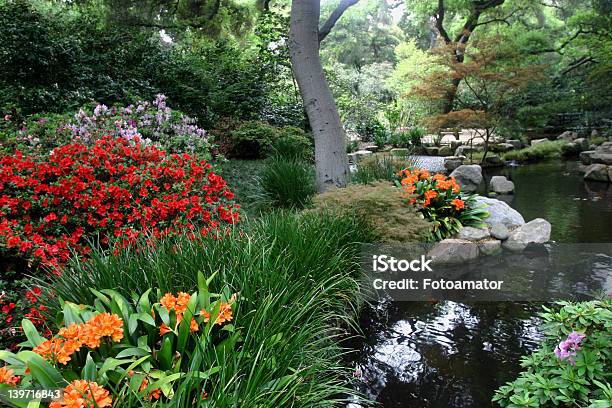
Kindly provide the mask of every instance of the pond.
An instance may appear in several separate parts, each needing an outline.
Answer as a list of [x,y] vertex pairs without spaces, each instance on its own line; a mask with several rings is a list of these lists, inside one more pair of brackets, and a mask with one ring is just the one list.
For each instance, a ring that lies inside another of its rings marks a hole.
[[[542,304],[513,302],[468,304],[458,302],[444,301],[437,303],[383,301],[367,308],[361,317],[360,323],[365,335],[355,359],[356,376],[360,378],[358,389],[386,408],[397,407],[449,408],[456,407],[487,407],[494,406],[490,401],[496,388],[515,378],[520,370],[520,358],[536,348],[541,337],[538,331],[539,321],[536,315]],[[576,162],[559,161],[487,171],[485,181],[494,175],[505,175],[515,183],[515,195],[500,197],[523,215],[526,221],[539,217],[549,220],[552,225],[552,240],[558,243],[612,243],[612,185],[604,183],[584,183]],[[598,264],[598,273],[612,277],[612,257],[607,257],[605,262]],[[558,273],[571,274],[569,269]],[[555,243],[550,248],[555,252]]]

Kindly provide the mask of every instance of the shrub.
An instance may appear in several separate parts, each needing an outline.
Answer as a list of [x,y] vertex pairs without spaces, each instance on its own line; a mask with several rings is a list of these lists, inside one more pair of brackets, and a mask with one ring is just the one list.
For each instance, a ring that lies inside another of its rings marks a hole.
[[411,170],[407,169],[400,172],[396,185],[406,193],[415,196],[407,199],[408,204],[416,207],[432,225],[430,240],[442,240],[455,234],[462,228],[466,226],[479,227],[483,225],[482,220],[489,215],[482,207],[476,207],[475,195],[466,196],[461,193],[460,188],[454,177],[450,177],[440,174],[431,176],[427,170],[419,169]]
[[420,128],[411,128],[410,130],[397,132],[391,136],[391,143],[394,147],[405,148],[416,147],[420,147],[422,144],[421,138],[425,135],[425,131]]
[[396,178],[399,171],[406,168],[412,167],[415,163],[401,158],[389,155],[374,154],[361,160],[357,166],[357,171],[352,174],[352,182],[366,184],[381,180],[394,181]]
[[306,136],[304,131],[298,128],[291,126],[287,126],[280,129],[278,137],[272,144],[270,153],[275,156],[296,160],[309,160],[313,159],[313,147],[311,141]]
[[342,214],[353,214],[361,218],[365,224],[370,226],[377,238],[383,242],[418,242],[426,238],[431,228],[430,224],[413,208],[404,205],[401,192],[391,184],[383,182],[376,182],[371,184],[350,185],[342,189],[333,189],[317,196],[313,199],[315,210],[320,211],[330,211]]
[[504,160],[508,161],[513,160],[522,163],[539,161],[558,157],[561,155],[562,147],[566,142],[564,141],[547,141],[522,149],[508,152],[504,154]]
[[[202,366],[206,369],[217,366],[222,369],[211,378],[205,388],[210,406],[291,406],[298,400],[302,406],[328,406],[345,405],[346,396],[354,392],[346,384],[350,375],[339,340],[353,322],[352,314],[361,298],[354,278],[359,270],[359,244],[372,238],[369,229],[355,218],[320,214],[277,212],[240,225],[240,229],[221,240],[209,235],[195,241],[182,238],[164,238],[155,248],[147,247],[140,252],[128,247],[113,257],[95,249],[87,263],[73,261],[61,276],[56,277],[46,288],[56,291],[58,297],[77,304],[93,304],[97,298],[88,287],[113,288],[129,299],[138,299],[151,287],[160,288],[161,293],[184,291],[192,294],[198,287],[198,270],[208,277],[216,273],[215,279],[207,285],[211,292],[222,293],[225,286],[239,293],[239,302],[232,320],[236,333],[240,333],[238,347],[216,342],[203,350]],[[156,405],[162,407],[192,405],[193,394],[188,396],[189,384],[177,379],[174,386],[175,396],[171,403]],[[118,406],[131,407],[143,404],[136,401]],[[134,362],[141,357],[129,356]]]
[[146,144],[154,143],[171,152],[184,152],[197,153],[205,158],[209,150],[208,133],[197,126],[196,120],[171,109],[166,105],[166,97],[159,93],[153,102],[143,101],[124,107],[109,107],[99,103],[89,112],[82,109],[71,118],[66,115],[53,115],[49,117],[34,116],[23,124],[13,124],[13,133],[6,129],[4,138],[15,143],[14,147],[46,153],[50,149],[72,141],[91,144],[105,136],[122,137],[130,141],[141,141]]
[[382,125],[378,119],[374,119],[369,121],[359,123],[356,127],[356,131],[360,136],[362,140],[374,142],[378,146],[381,148],[386,144],[388,138],[388,134],[383,124]]
[[516,380],[498,388],[493,400],[503,407],[578,406],[595,408],[600,407],[607,407],[612,399],[612,386],[609,381],[609,375],[612,370],[612,351],[610,335],[610,323],[612,319],[612,301],[608,299],[586,302],[558,302],[560,308],[556,310],[544,307],[545,312],[540,314],[543,321],[541,328],[545,337],[538,350],[523,359],[521,365],[525,369]]
[[275,127],[264,122],[252,121],[250,122],[245,122],[232,129],[219,133],[215,141],[219,144],[221,151],[226,157],[246,159],[255,159],[267,157],[277,149],[291,149],[292,155],[301,150],[306,157],[311,156],[312,144],[304,131],[294,126]]
[[[100,407],[111,406],[114,398],[115,406],[120,406],[118,398],[111,397],[110,391],[123,388],[126,392],[145,400],[170,400],[174,396],[178,380],[196,380],[198,394],[204,394],[207,383],[213,381],[221,366],[203,364],[212,350],[225,354],[234,353],[240,334],[231,323],[237,306],[238,296],[225,287],[220,294],[209,293],[208,286],[212,280],[199,273],[197,292],[153,293],[150,288],[140,296],[130,300],[115,290],[90,290],[96,297],[95,306],[63,302],[57,321],[63,322],[56,334],[47,339],[40,336],[32,322],[26,319],[22,323],[22,328],[28,340],[18,354],[3,352],[0,358],[9,363],[4,369],[15,375],[8,381],[0,378],[0,383],[19,388],[69,388],[80,382],[87,381],[93,390],[97,389],[104,398],[96,401]],[[51,403],[50,408],[70,407],[81,396],[65,392],[61,401]]]
[[302,208],[309,202],[311,198],[316,192],[314,169],[312,165],[299,159],[294,159],[279,157],[273,157],[266,162],[258,179],[258,192],[255,198],[261,208],[269,207],[282,208]]
[[121,245],[127,245],[146,230],[156,237],[186,231],[210,232],[233,223],[237,220],[237,213],[232,202],[233,195],[227,188],[224,180],[212,172],[211,165],[190,155],[169,154],[155,147],[131,144],[126,139],[105,137],[90,147],[80,143],[69,144],[56,149],[46,158],[27,157],[18,151],[12,156],[0,157],[0,184],[1,198],[0,239],[4,245],[2,249],[3,255],[26,258],[31,263],[58,267],[68,259],[71,249],[84,256],[90,250],[88,240],[97,237],[102,244],[107,244],[110,237],[120,238]]

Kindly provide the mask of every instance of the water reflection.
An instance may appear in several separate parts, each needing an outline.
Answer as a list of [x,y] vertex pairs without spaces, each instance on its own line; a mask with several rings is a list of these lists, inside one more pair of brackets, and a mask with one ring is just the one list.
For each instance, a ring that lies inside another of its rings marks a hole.
[[[363,377],[358,388],[385,408],[398,407],[464,408],[493,406],[490,400],[496,388],[514,378],[520,370],[520,358],[536,348],[541,337],[538,328],[541,322],[535,316],[541,309],[541,304],[512,302],[488,303],[461,303],[446,301],[434,304],[423,302],[392,302],[387,300],[368,307],[361,317],[361,326],[365,332],[365,339],[354,362]],[[563,243],[612,243],[612,185],[604,183],[585,183],[574,162],[555,162],[490,171],[484,176],[487,181],[493,175],[502,174],[515,182],[515,195],[501,197],[522,214],[527,221],[541,216],[552,223],[552,240]],[[612,257],[602,252],[591,259],[589,279],[600,282],[612,293]],[[584,281],[576,278],[578,271],[565,266],[550,285],[575,293],[585,292]],[[558,257],[570,266],[574,255],[559,253]]]

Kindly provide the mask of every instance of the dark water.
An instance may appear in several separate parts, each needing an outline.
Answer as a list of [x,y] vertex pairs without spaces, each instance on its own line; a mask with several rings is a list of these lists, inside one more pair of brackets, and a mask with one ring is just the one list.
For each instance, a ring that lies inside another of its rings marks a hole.
[[[455,407],[492,407],[491,398],[498,387],[515,378],[520,369],[520,357],[536,349],[541,336],[538,331],[539,321],[536,315],[542,304],[510,302],[468,304],[446,301],[436,303],[383,301],[366,310],[361,317],[361,326],[365,332],[365,338],[355,362],[359,389],[385,408],[396,407],[450,408]],[[552,240],[561,243],[593,243],[612,242],[612,186],[604,183],[585,183],[574,162],[555,162],[489,171],[485,180],[496,174],[503,174],[516,183],[514,196],[499,197],[519,211],[527,221],[539,217],[549,220],[552,225]],[[612,261],[603,266],[604,274],[612,275]],[[560,276],[568,275],[568,271],[560,271]]]

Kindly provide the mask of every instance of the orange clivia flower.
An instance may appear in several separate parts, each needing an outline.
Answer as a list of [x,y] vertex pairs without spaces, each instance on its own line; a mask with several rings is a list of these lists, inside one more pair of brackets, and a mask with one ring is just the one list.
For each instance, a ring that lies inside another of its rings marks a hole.
[[160,300],[160,304],[169,312],[175,308],[177,303],[177,298],[173,295],[170,293],[166,293]]
[[190,330],[191,332],[195,332],[199,331],[199,327],[196,320],[193,318],[192,317],[190,324]]
[[75,352],[79,350],[82,344],[80,341],[72,340],[67,340],[59,338],[52,338],[51,340],[46,340],[32,349],[32,351],[42,356],[44,359],[53,363],[57,363],[65,365],[71,360],[71,355]]
[[201,309],[199,314],[204,317],[204,320],[203,320],[206,324],[210,319],[210,313],[205,310],[207,309]]
[[168,326],[162,323],[160,327],[160,336],[164,336],[167,333],[172,331]]
[[222,302],[220,308],[219,314],[215,323],[220,325],[224,323],[232,320],[232,312],[231,305],[228,303]]
[[438,180],[435,187],[441,190],[448,190],[452,188],[452,181],[448,180]]
[[81,326],[81,340],[89,347],[94,349],[100,346],[101,340],[106,337],[110,338],[115,342],[119,342],[124,337],[123,328],[123,321],[116,314],[104,313],[100,313]]
[[432,178],[432,180],[437,181],[446,181],[446,176],[440,173],[436,173]]
[[22,379],[18,376],[14,376],[14,371],[11,369],[5,366],[0,368],[0,384],[6,384],[12,387],[16,386],[18,382]]
[[419,176],[420,180],[425,180],[430,178],[431,177],[429,172],[428,170],[422,169]]
[[75,380],[64,388],[64,393],[61,401],[54,401],[50,403],[49,408],[104,408],[112,406],[112,399],[109,394],[109,391],[98,385],[97,383],[84,380]]
[[74,340],[78,341],[80,336],[81,330],[81,325],[75,324],[77,323],[73,323],[68,327],[64,327],[59,330],[57,335],[62,338],[68,340]]
[[463,200],[459,199],[454,199],[451,201],[451,205],[453,205],[457,211],[461,210],[461,209],[465,208],[465,204]]
[[187,307],[188,303],[190,299],[190,295],[187,293],[183,292],[179,292],[177,297],[176,298],[175,312],[178,314],[183,314],[185,311]]
[[161,389],[157,388],[157,389],[152,390],[149,395],[149,399],[152,400],[154,399],[157,400],[161,397]]
[[452,192],[457,194],[458,193],[459,193],[461,189],[459,185],[454,177],[450,177],[450,178],[452,185]]

